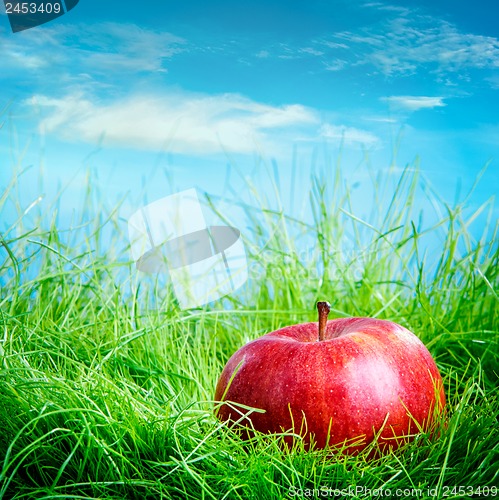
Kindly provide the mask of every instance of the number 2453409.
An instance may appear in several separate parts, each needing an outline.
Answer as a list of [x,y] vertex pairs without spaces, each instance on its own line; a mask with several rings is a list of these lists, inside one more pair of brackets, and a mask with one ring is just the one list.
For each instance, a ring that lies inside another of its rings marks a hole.
[[54,13],[57,14],[61,12],[61,4],[56,2],[55,3],[47,2],[38,3],[30,2],[11,2],[13,3],[5,2],[6,14],[40,14],[45,13],[50,14]]

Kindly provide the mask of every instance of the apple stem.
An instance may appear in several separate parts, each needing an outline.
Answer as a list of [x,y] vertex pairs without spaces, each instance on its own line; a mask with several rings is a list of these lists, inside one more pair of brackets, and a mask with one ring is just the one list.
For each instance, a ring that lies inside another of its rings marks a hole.
[[318,341],[323,341],[325,333],[328,316],[330,311],[331,307],[329,303],[325,301],[318,301],[317,304],[319,329],[318,334]]

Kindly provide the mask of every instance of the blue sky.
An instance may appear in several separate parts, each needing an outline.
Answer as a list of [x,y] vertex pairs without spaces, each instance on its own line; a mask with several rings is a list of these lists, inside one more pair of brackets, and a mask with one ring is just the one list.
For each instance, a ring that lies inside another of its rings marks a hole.
[[[70,13],[40,27],[13,34],[4,13],[0,14],[0,109],[7,108],[0,117],[1,186],[8,184],[16,167],[33,165],[32,172],[20,181],[26,206],[43,191],[48,205],[60,186],[66,187],[65,210],[78,210],[76,200],[85,188],[85,172],[88,167],[98,174],[96,182],[108,193],[109,204],[125,194],[140,192],[151,200],[191,186],[224,198],[228,172],[233,168],[244,175],[258,176],[255,166],[259,157],[275,161],[284,179],[294,163],[304,180],[308,175],[314,152],[327,150],[332,157],[341,153],[345,179],[349,182],[367,183],[369,176],[361,166],[366,156],[374,171],[386,171],[392,162],[400,169],[419,156],[423,173],[445,200],[452,203],[458,184],[465,193],[485,163],[492,161],[469,205],[475,208],[496,193],[499,182],[499,24],[499,5],[492,1],[469,4],[449,1],[400,2],[294,1],[153,1],[144,6],[133,2],[82,0]],[[260,188],[272,197],[270,184],[262,180]],[[289,207],[294,206],[293,194],[285,193]],[[361,208],[364,198],[360,188],[358,203]],[[36,178],[42,171],[43,187]]]

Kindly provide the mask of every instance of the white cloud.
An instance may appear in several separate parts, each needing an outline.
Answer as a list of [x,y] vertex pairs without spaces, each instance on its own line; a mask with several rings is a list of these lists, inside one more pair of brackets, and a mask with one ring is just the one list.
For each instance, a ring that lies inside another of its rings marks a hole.
[[499,39],[494,37],[461,32],[457,27],[446,21],[406,10],[392,9],[387,5],[377,3],[366,4],[388,12],[393,11],[394,15],[374,26],[362,28],[354,32],[350,31],[339,32],[325,40],[317,41],[320,45],[334,49],[330,55],[333,59],[337,59],[337,50],[343,46],[348,47],[350,56],[349,65],[358,65],[373,66],[380,72],[388,76],[414,73],[422,68],[431,69],[438,75],[445,74],[458,74],[471,69],[499,69]]
[[48,69],[53,68],[65,58],[59,50],[57,35],[52,28],[48,28],[43,30],[28,30],[15,34],[0,31],[0,43],[2,55],[2,70],[6,72],[10,69],[18,70],[26,70],[29,72],[37,72],[42,69]]
[[329,40],[324,40],[320,41],[321,44],[333,49],[347,49],[349,48],[348,45],[347,45],[343,43],[333,42]]
[[355,128],[342,125],[323,124],[320,130],[321,136],[327,139],[331,139],[337,141],[343,141],[347,144],[360,144],[369,147],[377,146],[380,142],[379,138],[371,132]]
[[134,72],[147,71],[162,71],[164,61],[185,50],[186,40],[166,32],[159,32],[142,28],[132,24],[103,23],[86,27],[79,34],[80,39],[85,41],[85,46],[80,46],[79,51],[83,63],[87,66],[108,71],[130,71]]
[[499,89],[499,74],[496,74],[488,78],[486,78],[486,81],[488,81],[494,89]]
[[311,47],[305,47],[300,49],[299,48],[299,52],[303,54],[309,54],[313,56],[321,56],[325,53],[321,50],[318,50]]
[[270,52],[267,50],[260,50],[256,55],[257,58],[261,58],[264,59],[270,57]]
[[342,70],[346,65],[347,67],[347,62],[346,60],[338,59],[328,61],[325,65],[325,69],[328,71],[338,71]]
[[70,70],[73,75],[86,72],[111,74],[122,73],[131,74],[135,73],[165,71],[165,62],[176,54],[187,50],[187,41],[170,33],[144,29],[132,24],[121,24],[108,22],[89,25],[56,24],[40,30],[29,30],[13,36],[0,33],[0,43],[2,47],[2,67],[36,71],[45,70],[48,79],[56,77],[59,82]]
[[371,122],[380,123],[391,123],[389,124],[397,123],[397,119],[393,118],[394,117],[382,116],[378,116],[375,115],[371,116],[367,116],[363,117],[363,120]]
[[78,140],[93,143],[103,140],[105,145],[151,149],[162,149],[167,144],[170,151],[179,153],[200,154],[218,153],[224,150],[239,153],[251,153],[261,148],[271,153],[279,149],[279,138],[298,138],[298,133],[311,133],[310,128],[317,128],[318,118],[315,111],[300,105],[271,106],[255,102],[235,94],[227,94],[211,96],[175,93],[157,97],[136,95],[106,105],[83,95],[73,95],[60,98],[50,98],[37,95],[29,100],[29,104],[38,106],[45,117],[40,126],[45,133],[55,133],[69,141]]
[[317,57],[319,58],[324,55],[324,50],[320,48],[312,41],[309,46],[297,47],[287,43],[280,43],[272,44],[264,49],[259,50],[254,54],[256,58],[261,59],[275,58],[285,60],[292,60],[307,59],[311,57]]
[[370,131],[343,125],[322,122],[318,111],[298,104],[275,106],[260,103],[236,94],[206,95],[176,91],[154,96],[144,94],[132,95],[122,100],[105,103],[82,93],[76,93],[60,98],[37,95],[26,101],[28,105],[37,107],[40,115],[44,117],[39,125],[43,134],[54,134],[68,142],[82,142],[110,147],[159,150],[167,148],[170,152],[194,155],[206,155],[227,152],[242,154],[253,154],[258,151],[266,155],[281,157],[289,155],[293,144],[300,143],[306,148],[326,140],[353,146],[376,147],[381,143],[380,139]]
[[382,100],[388,102],[392,108],[398,110],[417,111],[421,109],[431,109],[437,107],[442,107],[446,106],[443,97],[417,96],[391,96],[382,98]]
[[406,14],[410,13],[410,9],[406,8],[406,7],[390,5],[379,2],[369,2],[371,3],[366,3],[362,6],[365,8],[374,8],[378,10],[384,11],[388,11],[402,13]]

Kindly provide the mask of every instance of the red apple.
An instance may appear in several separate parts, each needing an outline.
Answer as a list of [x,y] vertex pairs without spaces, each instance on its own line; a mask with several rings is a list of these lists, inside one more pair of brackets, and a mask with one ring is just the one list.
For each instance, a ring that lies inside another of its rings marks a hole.
[[[318,302],[319,323],[308,323],[289,326],[267,334],[243,346],[230,358],[221,375],[216,388],[215,400],[221,402],[216,411],[218,418],[244,427],[267,433],[279,433],[290,431],[303,437],[307,449],[313,442],[315,447],[339,446],[347,453],[359,452],[376,438],[381,450],[395,449],[419,432],[430,430],[435,419],[446,403],[442,380],[433,358],[422,342],[407,329],[393,322],[369,318],[344,318],[326,321],[330,309],[328,302]],[[291,444],[294,438],[287,436],[286,441]],[[265,411],[250,411],[248,407]]]

